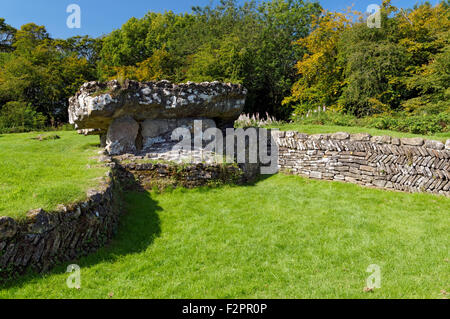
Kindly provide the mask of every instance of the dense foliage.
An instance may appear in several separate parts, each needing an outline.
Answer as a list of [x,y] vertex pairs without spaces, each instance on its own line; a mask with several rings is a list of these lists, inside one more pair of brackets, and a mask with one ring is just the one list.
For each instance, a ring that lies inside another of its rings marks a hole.
[[[450,9],[449,2],[443,2],[434,7],[428,3],[423,4],[407,11],[398,9],[392,6],[389,1],[384,1],[381,12],[382,28],[369,28],[362,17],[354,23],[353,15],[324,12],[314,23],[314,30],[306,38],[300,39],[297,43],[309,51],[296,65],[300,78],[293,86],[292,94],[284,100],[284,104],[295,106],[295,116],[301,116],[318,107],[325,107],[346,114],[354,115],[358,117],[379,115],[372,120],[385,128],[407,127],[410,131],[431,132],[449,129],[450,95]],[[392,124],[397,122],[402,123],[413,122],[409,125]]]
[[[55,125],[67,121],[67,115],[68,97],[74,94],[85,81],[96,79],[95,65],[90,51],[94,50],[92,45],[98,41],[79,37],[66,40],[58,40],[52,39],[44,27],[32,23],[22,26],[20,30],[11,31],[11,26],[4,27],[6,33],[14,35],[8,37],[0,34],[0,38],[7,38],[0,47],[0,104],[1,108],[0,115],[0,130],[10,129],[17,130],[28,128],[33,129],[40,128],[44,124],[50,124]],[[36,118],[34,120],[28,119],[31,115]]]
[[[245,112],[251,114],[268,114],[282,120],[298,119],[319,107],[334,111],[326,116],[330,118],[345,114],[359,118],[376,117],[375,122],[382,118],[394,122],[405,117],[412,123],[402,130],[432,132],[449,130],[450,96],[450,6],[447,0],[435,6],[425,3],[408,10],[400,10],[392,6],[389,0],[383,2],[381,13],[382,28],[368,28],[365,15],[357,12],[324,12],[319,3],[301,0],[269,0],[265,2],[250,1],[239,6],[235,0],[221,0],[216,6],[194,7],[191,13],[182,14],[149,12],[142,19],[132,18],[120,28],[101,38],[75,37],[64,40],[51,38],[45,28],[31,23],[16,30],[0,18],[0,131],[14,131],[39,128],[43,125],[58,125],[67,121],[67,101],[85,81],[129,78],[141,81],[150,81],[166,79],[176,82],[217,80],[242,83],[249,91]],[[423,128],[423,122],[434,118],[432,129]],[[392,130],[397,125],[385,125]]]
[[257,5],[253,0],[239,7],[234,0],[224,0],[216,7],[193,8],[192,14],[176,15],[170,11],[164,14],[150,13],[141,19],[131,19],[120,29],[113,32],[104,39],[104,44],[100,54],[99,74],[102,79],[122,77],[135,79],[140,81],[149,80],[168,79],[176,82],[191,81],[220,81],[241,83],[250,90],[246,108],[248,112],[269,112],[274,114],[288,116],[290,112],[285,108],[281,108],[281,101],[288,94],[297,77],[294,71],[294,65],[304,54],[305,50],[294,45],[294,40],[308,35],[313,17],[321,12],[321,7],[316,3],[305,2],[301,0],[274,0]]
[[449,114],[445,112],[437,114],[422,114],[420,115],[414,114],[405,115],[404,113],[382,114],[360,117],[340,112],[334,112],[329,111],[325,112],[320,112],[312,113],[306,117],[296,117],[294,123],[301,125],[332,125],[350,127],[362,127],[416,134],[429,135],[445,132],[450,132],[449,128],[450,118]]

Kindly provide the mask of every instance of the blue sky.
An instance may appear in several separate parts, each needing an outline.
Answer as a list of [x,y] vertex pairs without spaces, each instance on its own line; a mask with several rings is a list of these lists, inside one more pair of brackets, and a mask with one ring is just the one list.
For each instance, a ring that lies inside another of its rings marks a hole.
[[[44,25],[53,37],[60,38],[66,38],[71,36],[88,34],[95,37],[108,33],[118,28],[131,17],[143,17],[147,11],[162,12],[171,10],[177,13],[190,12],[192,6],[203,6],[211,3],[211,0],[115,0],[0,0],[0,17],[5,18],[7,23],[17,28],[26,23],[33,22],[40,25]],[[354,8],[364,12],[369,4],[381,4],[381,0],[321,0],[320,2],[325,9],[336,10],[344,9],[350,5],[354,4]],[[78,4],[81,9],[81,29],[69,29],[66,25],[66,20],[69,15],[66,11],[67,6],[71,4]],[[393,5],[406,8],[411,7],[421,0],[392,0]],[[435,5],[440,0],[430,0]]]

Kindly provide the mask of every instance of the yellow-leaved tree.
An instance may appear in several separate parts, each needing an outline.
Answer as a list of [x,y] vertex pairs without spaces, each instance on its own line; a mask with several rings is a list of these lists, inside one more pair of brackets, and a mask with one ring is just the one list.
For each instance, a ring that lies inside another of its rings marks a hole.
[[433,7],[428,3],[419,6],[413,10],[401,12],[401,16],[398,16],[400,36],[399,44],[404,47],[407,53],[410,63],[407,69],[408,74],[405,80],[406,87],[416,95],[404,102],[403,106],[406,111],[412,111],[418,113],[437,113],[445,111],[450,113],[450,6],[443,2]]
[[325,106],[329,107],[335,105],[336,100],[340,95],[343,84],[342,71],[337,63],[338,49],[338,43],[342,32],[351,27],[354,16],[359,13],[348,10],[344,13],[323,11],[321,15],[316,17],[312,25],[313,31],[306,37],[298,40],[296,44],[307,49],[307,53],[304,55],[303,59],[297,62],[296,68],[300,77],[298,81],[293,85],[292,91],[292,95],[284,99],[283,104],[294,106],[294,115],[300,115],[306,113],[309,109]]

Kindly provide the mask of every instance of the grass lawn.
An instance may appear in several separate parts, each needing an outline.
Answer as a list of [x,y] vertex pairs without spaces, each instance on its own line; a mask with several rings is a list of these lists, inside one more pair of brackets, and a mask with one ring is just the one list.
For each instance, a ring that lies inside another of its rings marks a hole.
[[[425,194],[409,194],[370,189],[350,184],[309,180],[296,176],[274,175],[249,186],[237,187],[227,186],[215,189],[179,189],[161,194],[143,192],[126,194],[127,214],[122,217],[119,234],[111,244],[97,253],[77,261],[81,268],[81,290],[75,290],[66,288],[66,263],[45,276],[31,274],[0,289],[0,298],[107,298],[111,292],[114,298],[420,298],[442,298],[441,290],[450,290],[449,240],[450,202],[448,198]],[[362,292],[369,274],[365,271],[371,263],[381,266],[381,288],[371,293]]]
[[390,136],[402,138],[403,137],[422,137],[428,139],[439,140],[444,142],[448,139],[450,139],[450,132],[443,133],[439,133],[435,135],[422,135],[407,133],[385,130],[381,130],[372,128],[360,127],[339,126],[327,125],[303,125],[292,123],[293,124],[273,125],[267,128],[278,128],[283,131],[298,131],[302,133],[311,134],[328,133],[345,132],[353,134],[354,133],[368,133],[374,136],[388,135]]
[[[105,168],[95,167],[97,162],[89,159],[97,154],[98,150],[95,146],[98,142],[98,136],[81,136],[75,132],[45,132],[42,136],[59,135],[61,139],[39,141],[31,138],[37,137],[40,133],[12,134],[0,135],[0,216],[9,216],[17,218],[23,218],[26,212],[32,209],[42,208],[47,210],[54,209],[59,204],[64,204],[85,198],[87,189],[96,185],[95,178],[101,176],[106,172]],[[92,169],[86,166],[92,164]]]

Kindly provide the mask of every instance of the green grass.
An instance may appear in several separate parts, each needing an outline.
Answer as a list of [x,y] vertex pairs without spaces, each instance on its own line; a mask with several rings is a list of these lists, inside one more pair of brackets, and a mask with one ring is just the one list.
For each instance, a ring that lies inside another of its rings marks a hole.
[[0,135],[0,216],[10,216],[16,218],[23,218],[28,210],[42,208],[48,210],[54,209],[59,204],[65,204],[85,198],[87,189],[99,183],[94,179],[106,173],[106,168],[100,168],[95,160],[89,159],[97,155],[98,137],[94,136],[85,137],[73,132],[61,132],[52,133],[40,133],[44,136],[57,134],[61,139],[39,141],[34,139],[39,133],[11,134]]
[[268,126],[267,128],[278,128],[283,131],[297,131],[302,133],[311,134],[328,133],[345,132],[353,134],[354,133],[368,133],[374,136],[388,135],[390,136],[402,138],[405,137],[421,137],[423,138],[437,140],[445,142],[448,139],[450,139],[450,132],[443,133],[439,133],[435,135],[421,135],[417,134],[407,133],[385,130],[381,130],[372,128],[362,127],[347,126],[325,125],[304,125],[292,123],[293,124],[288,124]]
[[[110,293],[116,298],[442,298],[441,289],[450,289],[449,252],[450,199],[428,194],[411,194],[369,189],[350,184],[309,180],[295,176],[276,175],[249,186],[237,187],[227,186],[215,189],[179,189],[161,194],[149,193],[128,193],[126,197],[128,213],[122,217],[118,235],[110,245],[97,253],[77,261],[81,268],[81,290],[67,289],[65,268],[69,263],[61,266],[45,276],[31,274],[0,289],[0,298],[107,298]],[[369,274],[365,271],[371,263],[381,266],[382,288],[370,293],[363,292]]]

